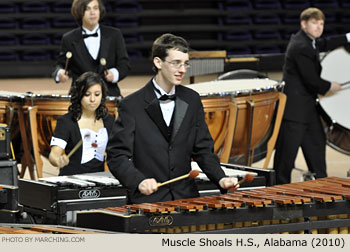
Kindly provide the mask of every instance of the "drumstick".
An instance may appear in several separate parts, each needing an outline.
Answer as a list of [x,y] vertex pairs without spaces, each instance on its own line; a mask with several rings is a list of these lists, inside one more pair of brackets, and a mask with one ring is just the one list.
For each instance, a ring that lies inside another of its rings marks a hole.
[[100,60],[100,64],[104,67],[104,71],[106,75],[107,70],[106,63],[106,59],[105,58],[101,58]]
[[346,82],[342,83],[339,85],[344,86],[350,84],[350,81],[348,81]]
[[82,145],[82,139],[79,140],[79,141],[69,153],[67,156],[69,158],[73,155],[78,148]]
[[[82,141],[83,139],[80,139],[79,141],[69,153],[67,156],[69,158],[71,157],[82,144]],[[84,139],[86,138],[91,136],[89,135],[91,134],[86,133],[88,134],[85,134]]]
[[191,170],[188,174],[184,175],[178,177],[164,182],[157,185],[157,187],[160,187],[165,185],[171,183],[184,179],[188,178],[189,177],[194,178],[198,176],[199,175],[199,171],[195,170]]
[[249,174],[246,174],[244,178],[237,182],[237,184],[231,189],[229,189],[230,192],[234,192],[237,188],[237,185],[240,185],[244,183],[244,182],[248,182],[249,183],[253,181],[254,180],[254,176],[253,175],[248,173]]
[[65,72],[65,76],[67,73],[68,65],[69,61],[72,56],[72,53],[69,51],[67,51],[66,56]]

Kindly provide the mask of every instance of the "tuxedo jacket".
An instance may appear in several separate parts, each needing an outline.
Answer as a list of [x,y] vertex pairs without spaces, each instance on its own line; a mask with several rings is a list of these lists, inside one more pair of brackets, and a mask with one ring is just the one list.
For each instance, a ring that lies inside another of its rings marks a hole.
[[[126,77],[130,69],[130,64],[123,36],[119,29],[107,26],[100,25],[100,33],[101,35],[100,48],[96,61],[92,58],[84,42],[82,35],[82,28],[80,27],[68,32],[63,35],[61,45],[61,49],[53,75],[54,79],[56,77],[58,70],[65,68],[66,60],[66,52],[70,51],[72,53],[72,57],[69,61],[68,68],[71,74],[73,82],[82,74],[89,71],[99,73],[103,78],[105,68],[100,63],[100,58],[106,58],[106,69],[115,68],[119,71],[119,81]],[[117,83],[106,82],[110,96],[120,96],[120,90]]]
[[329,90],[331,83],[325,80],[320,77],[322,69],[319,59],[319,51],[328,51],[347,44],[347,40],[345,35],[316,39],[316,49],[313,48],[311,38],[307,36],[303,30],[301,30],[292,36],[287,47],[283,72],[283,79],[285,82],[285,87],[284,91],[287,96],[287,100],[284,115],[284,119],[305,123],[309,122],[310,118],[314,118],[313,114],[317,112],[316,99],[318,94],[324,94]]
[[[65,149],[66,154],[70,153],[71,151],[82,138],[79,126],[77,121],[73,117],[73,113],[69,112],[57,118],[57,124],[53,136],[64,140],[68,143]],[[95,158],[88,162],[81,165],[82,153],[82,149],[81,147],[75,152],[74,152],[70,158],[70,161],[68,165],[60,169],[60,175],[70,175],[104,171],[104,163],[96,159]],[[104,126],[106,129],[109,136],[111,133],[114,121],[114,116],[108,114],[103,120]]]
[[213,141],[205,121],[203,107],[198,93],[184,86],[176,86],[176,92],[175,109],[173,115],[173,124],[171,136],[169,136],[167,127],[163,118],[159,102],[155,94],[153,82],[151,80],[146,86],[123,99],[119,105],[119,115],[114,124],[112,135],[108,145],[108,166],[111,172],[128,190],[128,203],[134,203],[164,201],[182,198],[199,197],[198,190],[193,179],[184,179],[158,188],[158,191],[148,196],[141,194],[138,189],[139,182],[147,178],[155,178],[157,182],[163,182],[187,174],[191,171],[191,160],[195,160],[211,181],[219,187],[218,181],[225,176],[218,158],[213,152]]

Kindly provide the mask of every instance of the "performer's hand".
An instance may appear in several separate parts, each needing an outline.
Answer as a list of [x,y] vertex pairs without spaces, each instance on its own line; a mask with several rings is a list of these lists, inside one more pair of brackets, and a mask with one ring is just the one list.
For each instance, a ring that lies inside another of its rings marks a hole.
[[341,85],[340,83],[336,82],[331,82],[331,85],[329,91],[332,92],[336,92],[340,90],[342,86]]
[[68,73],[66,73],[64,69],[60,69],[58,72],[58,74],[59,82],[63,82],[62,83],[66,82],[69,78]]
[[219,185],[224,189],[226,189],[232,192],[236,190],[237,190],[238,186],[239,188],[238,179],[235,177],[224,177],[219,181]]
[[111,71],[107,70],[103,73],[105,74],[105,78],[108,82],[112,82],[114,78],[113,73]]
[[69,164],[69,159],[67,155],[66,154],[62,154],[64,155],[59,156],[57,161],[56,161],[58,169],[59,168],[61,168]]
[[152,178],[153,179],[146,179],[141,182],[138,187],[139,191],[143,194],[145,195],[149,195],[153,193],[158,189],[156,180]]

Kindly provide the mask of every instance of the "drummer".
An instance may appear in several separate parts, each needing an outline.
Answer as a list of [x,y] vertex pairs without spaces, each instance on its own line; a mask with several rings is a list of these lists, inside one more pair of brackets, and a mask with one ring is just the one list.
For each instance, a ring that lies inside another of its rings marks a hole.
[[92,71],[101,74],[106,82],[109,96],[122,97],[118,86],[118,82],[124,79],[127,75],[130,69],[130,65],[127,51],[125,46],[125,42],[121,31],[117,28],[99,24],[100,20],[105,14],[106,10],[102,0],[74,0],[72,3],[71,12],[77,22],[80,26],[64,34],[62,38],[61,49],[54,71],[52,75],[57,83],[63,83],[69,80],[68,72],[72,75],[73,83],[82,74],[87,71]]
[[120,102],[118,111],[119,115],[114,125],[112,135],[108,145],[108,166],[113,175],[128,189],[128,203],[157,202],[185,198],[199,197],[196,185],[193,179],[184,179],[158,188],[158,183],[167,181],[189,173],[191,169],[191,160],[193,159],[213,182],[221,189],[236,189],[237,178],[227,178],[220,166],[219,158],[213,153],[213,142],[204,118],[204,113],[199,93],[181,85],[183,79],[189,65],[188,43],[182,38],[171,34],[164,34],[154,41],[152,51],[153,67],[156,74],[143,88],[125,98]]
[[343,35],[325,38],[320,38],[323,32],[325,20],[324,12],[316,8],[308,8],[301,13],[300,18],[301,29],[296,34],[292,35],[287,48],[283,73],[283,79],[285,82],[285,87],[284,91],[287,96],[286,106],[276,146],[276,150],[274,158],[274,168],[276,172],[276,180],[277,184],[291,183],[291,174],[298,151],[299,147],[301,147],[309,170],[316,178],[327,177],[325,154],[326,139],[317,109],[316,99],[318,94],[323,95],[329,91],[336,92],[341,89],[341,85],[336,82],[330,82],[325,80],[320,77],[321,71],[321,67],[319,59],[319,52],[332,50],[340,46],[347,45],[350,40],[350,33]]
[[71,91],[71,104],[68,109],[68,113],[58,118],[56,127],[50,143],[51,147],[49,158],[50,163],[54,166],[60,168],[59,175],[71,175],[85,173],[104,171],[105,151],[107,144],[109,134],[113,128],[114,117],[109,114],[105,102],[107,89],[104,82],[98,73],[86,72],[77,79]]

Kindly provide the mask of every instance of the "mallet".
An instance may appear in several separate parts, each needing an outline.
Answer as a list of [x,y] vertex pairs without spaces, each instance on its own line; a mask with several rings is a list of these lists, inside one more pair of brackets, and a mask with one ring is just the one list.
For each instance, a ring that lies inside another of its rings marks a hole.
[[72,56],[72,53],[69,51],[67,51],[66,54],[66,59],[65,70],[65,74],[67,74],[68,67],[69,61]]
[[188,174],[180,176],[176,178],[166,181],[162,183],[158,184],[158,187],[160,187],[168,184],[171,183],[184,179],[189,178],[187,177],[193,178],[197,177],[199,175],[199,171],[195,170],[191,170]]

